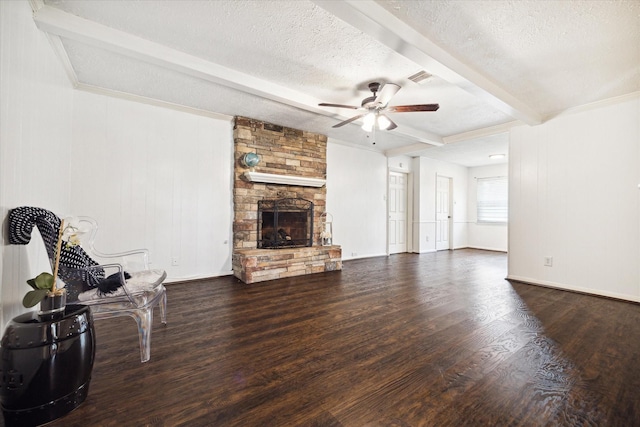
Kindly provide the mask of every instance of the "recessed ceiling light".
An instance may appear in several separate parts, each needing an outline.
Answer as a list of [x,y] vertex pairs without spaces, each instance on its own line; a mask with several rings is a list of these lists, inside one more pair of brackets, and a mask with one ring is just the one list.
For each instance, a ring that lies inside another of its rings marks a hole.
[[501,159],[505,158],[507,156],[504,154],[491,154],[493,155],[489,155],[489,158],[494,160]]

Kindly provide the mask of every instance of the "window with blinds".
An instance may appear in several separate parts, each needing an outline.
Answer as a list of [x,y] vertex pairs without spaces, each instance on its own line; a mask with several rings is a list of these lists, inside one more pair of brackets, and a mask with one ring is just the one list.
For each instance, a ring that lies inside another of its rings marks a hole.
[[478,178],[477,183],[477,223],[507,223],[508,219],[508,182],[507,177],[490,177],[488,178]]

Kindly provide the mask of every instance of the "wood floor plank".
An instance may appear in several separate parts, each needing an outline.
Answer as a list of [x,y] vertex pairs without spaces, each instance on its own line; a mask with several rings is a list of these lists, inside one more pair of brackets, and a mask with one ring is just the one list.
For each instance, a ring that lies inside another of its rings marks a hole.
[[554,425],[640,426],[640,365],[635,360],[640,351],[640,306],[636,304],[506,281],[506,254],[474,250],[461,250],[424,254],[405,254],[344,262],[343,270],[246,285],[231,277],[168,285],[168,326],[154,319],[151,362],[140,364],[135,323],[123,317],[96,322],[97,354],[88,398],[78,409],[49,425],[53,427],[118,426],[329,426],[547,426]]

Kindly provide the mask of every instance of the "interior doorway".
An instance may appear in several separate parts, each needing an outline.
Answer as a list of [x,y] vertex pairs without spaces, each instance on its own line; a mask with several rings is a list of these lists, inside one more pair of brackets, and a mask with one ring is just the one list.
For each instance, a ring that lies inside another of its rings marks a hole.
[[408,252],[408,173],[390,171],[388,179],[389,186],[388,191],[388,253],[391,254]]
[[436,250],[447,250],[451,249],[452,235],[452,217],[452,199],[451,195],[452,191],[452,178],[438,175],[436,182]]

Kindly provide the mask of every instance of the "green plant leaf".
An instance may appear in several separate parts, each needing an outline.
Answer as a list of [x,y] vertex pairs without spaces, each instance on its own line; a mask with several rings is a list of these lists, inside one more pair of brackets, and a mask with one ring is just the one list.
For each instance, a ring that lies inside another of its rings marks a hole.
[[36,283],[35,278],[34,278],[27,280],[27,284],[33,288],[34,290],[38,289]]
[[54,279],[52,274],[45,272],[44,272],[40,274],[34,279],[35,281],[35,285],[36,285],[35,289],[42,289],[51,290],[53,287]]
[[42,301],[48,293],[48,289],[36,289],[38,290],[29,291],[24,297],[22,302],[24,307],[29,308],[34,306]]

